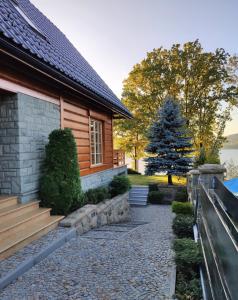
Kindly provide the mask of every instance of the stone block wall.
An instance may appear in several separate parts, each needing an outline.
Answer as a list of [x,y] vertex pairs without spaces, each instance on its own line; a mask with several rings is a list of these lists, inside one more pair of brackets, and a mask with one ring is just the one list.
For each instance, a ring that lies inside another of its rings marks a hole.
[[17,95],[12,95],[0,95],[0,194],[20,194],[20,186],[19,167],[20,169],[19,160],[19,139],[18,116],[18,104]]
[[0,96],[0,194],[11,194],[18,195],[21,201],[24,202],[35,198],[39,189],[39,182],[41,171],[41,167],[45,152],[45,146],[48,141],[49,133],[53,130],[60,127],[60,113],[59,106],[21,93],[9,96],[9,95]]
[[24,202],[38,196],[37,195],[39,188],[39,181],[41,174],[42,163],[45,155],[45,146],[48,141],[48,137],[52,130],[60,128],[60,110],[58,105],[22,94],[18,94],[19,137],[19,153],[21,196],[21,200]]
[[102,186],[107,186],[112,180],[114,176],[119,175],[126,175],[127,173],[127,166],[121,166],[116,168],[110,169],[92,174],[85,176],[81,177],[81,183],[83,192],[84,191]]

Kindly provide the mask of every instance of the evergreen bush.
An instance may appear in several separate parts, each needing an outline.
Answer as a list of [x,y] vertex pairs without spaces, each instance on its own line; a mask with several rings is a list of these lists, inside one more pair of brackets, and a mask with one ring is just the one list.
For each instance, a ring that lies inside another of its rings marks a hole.
[[202,293],[200,281],[198,275],[192,279],[188,279],[186,275],[185,277],[184,274],[180,272],[178,272],[176,278],[176,298],[179,300],[198,300],[202,299]]
[[184,187],[184,189],[177,190],[174,198],[174,201],[180,202],[184,202],[188,201],[188,196],[187,191]]
[[133,169],[129,168],[127,169],[128,175],[141,175],[141,173]]
[[194,240],[187,238],[183,238],[181,239],[175,239],[174,244],[175,255],[175,259],[178,270],[178,272],[182,270],[184,274],[186,274],[196,272],[197,268],[202,261],[202,257],[199,245]]
[[179,214],[174,218],[173,223],[173,230],[177,237],[180,238],[192,238],[193,236],[193,228],[194,220],[193,216],[181,214]]
[[172,211],[177,214],[193,215],[193,208],[191,203],[187,202],[181,202],[173,201],[172,204]]
[[74,137],[70,129],[56,129],[49,136],[49,142],[46,146],[46,155],[43,167],[43,175],[40,184],[40,190],[41,204],[46,207],[52,207],[52,214],[61,214],[66,215],[71,211],[72,207],[81,207],[83,199],[81,190],[80,177],[77,154],[77,149]]
[[112,181],[109,186],[109,190],[111,194],[112,197],[114,197],[120,194],[122,194],[126,192],[130,189],[131,185],[128,177],[123,175],[119,175],[121,176],[114,176],[114,177]]
[[158,184],[154,183],[150,184],[149,185],[149,192],[155,191],[159,191],[159,189]]
[[158,191],[152,191],[148,193],[148,198],[147,198],[149,203],[154,204],[163,204],[163,202],[164,194],[162,192]]
[[85,203],[88,204],[97,204],[107,199],[110,199],[110,194],[108,188],[104,187],[98,187],[100,188],[90,189],[86,192],[85,193]]

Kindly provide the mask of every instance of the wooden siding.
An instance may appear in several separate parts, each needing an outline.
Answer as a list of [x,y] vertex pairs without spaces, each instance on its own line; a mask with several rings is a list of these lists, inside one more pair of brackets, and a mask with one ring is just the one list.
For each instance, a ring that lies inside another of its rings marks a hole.
[[[81,106],[70,101],[61,99],[61,112],[62,128],[71,128],[73,133],[76,140],[77,147],[78,153],[78,158],[80,169],[81,176],[83,176],[91,174],[108,169],[113,168],[113,151],[112,128],[112,115],[92,110],[88,108]],[[99,120],[103,122],[103,163],[97,166],[91,166],[90,143],[90,118]]]

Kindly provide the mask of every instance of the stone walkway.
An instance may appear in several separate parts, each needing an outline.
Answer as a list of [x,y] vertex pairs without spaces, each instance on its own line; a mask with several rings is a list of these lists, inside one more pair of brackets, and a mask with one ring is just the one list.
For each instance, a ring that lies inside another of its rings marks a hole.
[[172,294],[174,279],[174,271],[173,254],[171,247],[173,236],[171,226],[173,217],[170,206],[158,206],[150,205],[146,207],[131,207],[131,224],[125,224],[118,226],[107,226],[98,230],[93,230],[86,234],[73,239],[26,273],[15,282],[0,292],[0,300],[24,299],[45,300],[53,299],[114,300],[159,299],[172,299]]

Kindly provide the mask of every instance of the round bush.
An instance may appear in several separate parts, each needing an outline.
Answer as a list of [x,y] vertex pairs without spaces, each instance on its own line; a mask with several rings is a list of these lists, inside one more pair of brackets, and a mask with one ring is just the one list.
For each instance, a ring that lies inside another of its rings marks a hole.
[[193,236],[193,228],[194,220],[193,216],[181,214],[179,214],[174,218],[173,223],[173,230],[175,234],[176,234],[178,238],[192,238]]
[[70,212],[72,207],[80,207],[82,203],[83,199],[81,190],[80,177],[77,154],[77,149],[74,137],[70,129],[56,129],[49,136],[49,142],[46,146],[46,155],[43,167],[43,175],[41,179],[40,188],[41,205],[47,207],[52,207],[52,214],[61,214],[66,215]]
[[172,211],[177,214],[180,214],[193,215],[193,207],[191,203],[187,202],[181,202],[173,201],[172,204]]
[[174,200],[180,202],[184,202],[188,201],[188,195],[186,189],[182,189],[180,190],[179,190],[176,192]]
[[154,184],[149,184],[149,192],[155,191],[159,191],[158,184],[152,183]]
[[110,198],[110,197],[109,193],[108,188],[104,187],[98,187],[100,188],[93,189],[89,189],[85,194],[85,203],[90,204],[96,204],[101,202],[105,200]]
[[152,204],[162,204],[164,195],[162,192],[158,191],[151,191],[150,193],[149,191],[148,198],[148,202]]
[[126,192],[130,189],[131,185],[128,177],[123,175],[119,175],[121,176],[115,176],[109,186],[110,192],[112,197],[114,197],[120,194],[122,194]]

